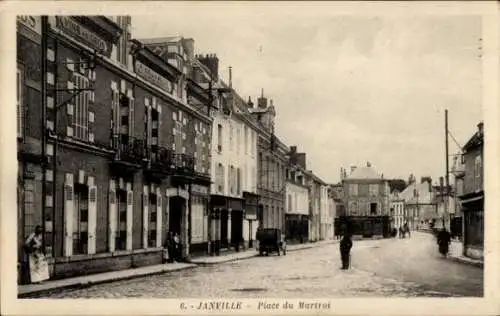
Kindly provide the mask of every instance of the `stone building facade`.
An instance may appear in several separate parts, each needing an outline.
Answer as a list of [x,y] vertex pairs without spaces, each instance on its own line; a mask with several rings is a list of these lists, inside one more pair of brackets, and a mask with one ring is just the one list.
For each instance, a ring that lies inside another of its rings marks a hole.
[[[43,202],[29,198],[35,206],[28,209],[23,201],[20,207],[22,234],[36,224],[44,225],[46,250],[51,257],[49,264],[51,276],[55,278],[74,276],[80,274],[116,270],[162,262],[164,240],[168,230],[180,234],[184,257],[189,257],[192,235],[193,210],[207,205],[210,163],[208,154],[211,138],[211,120],[204,107],[200,109],[186,99],[188,95],[197,98],[200,103],[206,103],[209,95],[194,82],[189,82],[189,74],[172,66],[138,41],[132,41],[130,37],[131,17],[83,16],[48,16],[47,31],[40,36],[48,43],[44,61],[35,58],[36,44],[18,43],[21,60],[30,55],[29,59],[46,68],[46,99],[43,107],[32,98],[33,102],[25,103],[24,118],[36,119],[37,108],[46,111],[46,121],[30,125],[35,137],[46,130],[45,206],[40,214],[32,216],[32,210],[41,209]],[[25,138],[19,150],[24,153],[28,142],[31,151],[40,151],[41,142]],[[36,197],[37,186],[27,185]],[[28,160],[26,155],[20,155],[22,164],[26,164]],[[25,183],[20,183],[20,191],[24,191]],[[191,198],[197,195],[203,197],[198,200]],[[29,217],[31,226],[25,225]]]

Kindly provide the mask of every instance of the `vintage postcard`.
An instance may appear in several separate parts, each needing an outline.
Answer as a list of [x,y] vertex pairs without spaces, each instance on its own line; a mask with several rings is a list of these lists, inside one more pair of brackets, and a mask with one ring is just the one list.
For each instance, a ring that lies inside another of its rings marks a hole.
[[226,314],[414,314],[493,315],[500,313],[499,202],[498,9],[495,2],[167,2],[133,2],[7,2],[1,5],[2,119],[2,314],[163,314],[167,315]]

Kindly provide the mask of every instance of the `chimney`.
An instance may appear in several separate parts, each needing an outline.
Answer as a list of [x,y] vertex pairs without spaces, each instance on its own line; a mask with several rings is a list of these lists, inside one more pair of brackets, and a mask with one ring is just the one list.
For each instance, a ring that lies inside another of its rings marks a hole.
[[306,165],[306,153],[297,153],[297,164],[298,164],[302,167],[307,170]]
[[233,67],[229,66],[229,88],[232,88],[232,68]]
[[264,89],[262,88],[261,92],[261,96],[262,97],[258,98],[258,107],[262,109],[268,108],[267,107],[267,98],[264,97]]
[[201,55],[198,56],[199,61],[209,69],[213,76],[216,81],[218,78],[218,76],[219,60],[215,54],[206,54],[205,56]]
[[484,124],[485,123],[481,122],[477,125],[478,129],[478,132],[482,134],[483,132]]
[[271,98],[270,103],[271,108],[273,105],[273,100]]
[[252,101],[250,95],[248,99],[247,106],[249,108],[253,108],[254,106],[253,102]]
[[371,167],[371,163],[369,162],[367,162],[366,165],[367,167]]
[[351,174],[355,171],[356,167],[355,165],[351,165],[350,169],[351,173]]

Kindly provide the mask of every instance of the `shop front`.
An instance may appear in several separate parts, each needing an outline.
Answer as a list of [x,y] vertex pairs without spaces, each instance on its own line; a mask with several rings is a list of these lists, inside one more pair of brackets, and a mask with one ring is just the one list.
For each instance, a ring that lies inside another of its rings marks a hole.
[[463,237],[464,243],[464,255],[471,258],[483,260],[484,254],[484,192],[474,193],[465,195],[459,198],[461,199],[464,217],[464,233]]
[[259,195],[249,192],[243,192],[244,202],[244,210],[245,217],[243,225],[243,232],[244,230],[243,238],[245,242],[245,247],[249,248],[253,248],[254,240],[257,231],[258,225],[258,203]]
[[296,243],[303,243],[308,242],[309,238],[309,216],[302,214],[293,214],[289,213],[285,215],[285,227],[286,238],[287,242],[291,244]]

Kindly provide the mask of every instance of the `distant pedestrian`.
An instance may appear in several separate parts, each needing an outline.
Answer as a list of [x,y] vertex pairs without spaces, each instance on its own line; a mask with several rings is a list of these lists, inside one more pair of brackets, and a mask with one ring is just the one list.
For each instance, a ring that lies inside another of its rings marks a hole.
[[451,242],[451,237],[449,233],[446,229],[447,228],[442,228],[442,229],[438,234],[437,238],[437,242],[439,247],[439,251],[443,256],[447,255],[449,250],[449,246]]
[[340,242],[340,252],[342,264],[342,268],[341,269],[345,270],[349,269],[350,261],[350,253],[352,246],[352,241],[349,234],[345,234]]
[[174,251],[175,255],[174,256],[174,260],[177,262],[181,262],[182,253],[181,249],[180,238],[179,234],[176,232],[174,235],[173,239],[174,245]]
[[404,228],[405,233],[409,233],[408,234],[409,239],[411,236],[410,229],[408,223],[405,223]]
[[166,260],[166,262],[170,263],[174,262],[174,259],[176,255],[175,252],[175,246],[173,234],[170,230],[167,235],[166,241],[165,244],[166,250],[167,248],[168,257]]
[[40,226],[36,226],[34,232],[27,238],[24,246],[24,250],[27,257],[27,266],[29,273],[29,282],[36,284],[49,279],[48,263],[45,256],[45,251],[43,246],[42,237],[43,230]]
[[399,227],[399,238],[404,238],[405,236],[405,235],[404,231],[402,227]]

